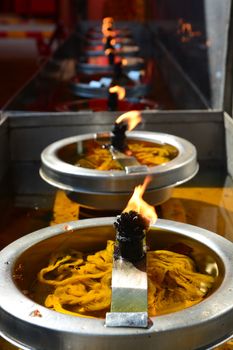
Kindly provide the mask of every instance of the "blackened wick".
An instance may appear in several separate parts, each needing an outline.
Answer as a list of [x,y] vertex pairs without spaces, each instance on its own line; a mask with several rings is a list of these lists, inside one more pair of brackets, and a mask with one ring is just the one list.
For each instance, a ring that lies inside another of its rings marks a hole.
[[125,121],[119,123],[115,123],[113,131],[112,130],[113,135],[111,139],[111,143],[114,148],[122,152],[126,151],[128,148],[126,137],[126,134],[125,134],[128,128],[128,125]]
[[144,241],[145,233],[149,227],[149,222],[138,213],[135,211],[126,212],[121,214],[118,218],[114,225],[117,231],[116,239],[118,244],[119,255],[123,258],[127,259],[129,261],[134,262],[138,261],[143,258],[144,254],[145,254],[144,249]]

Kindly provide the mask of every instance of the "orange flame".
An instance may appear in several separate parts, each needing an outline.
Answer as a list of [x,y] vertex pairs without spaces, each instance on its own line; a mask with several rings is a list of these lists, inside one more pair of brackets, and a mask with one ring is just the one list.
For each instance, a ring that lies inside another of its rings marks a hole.
[[116,93],[118,94],[118,98],[119,100],[123,100],[126,94],[125,88],[124,88],[120,86],[116,85],[114,86],[109,88],[109,92],[112,93]]
[[108,27],[106,28],[102,28],[102,32],[104,37],[106,37],[110,36],[110,33],[108,28],[110,28]]
[[102,22],[102,32],[104,36],[105,37],[106,37],[110,35],[109,30],[110,29],[112,29],[114,20],[113,19],[112,17],[105,17]]
[[128,125],[128,129],[126,130],[130,131],[134,129],[141,121],[142,119],[141,114],[140,112],[135,110],[136,111],[130,111],[123,114],[117,118],[116,123],[118,124],[122,122],[122,121],[126,121]]
[[123,212],[128,212],[132,210],[138,213],[142,216],[151,224],[155,223],[157,219],[157,215],[154,207],[150,205],[142,199],[142,197],[145,191],[148,184],[151,180],[150,176],[147,176],[145,179],[143,184],[135,187],[133,194],[130,199],[126,207]]
[[112,53],[114,53],[114,50],[110,48],[109,48],[105,50],[105,53],[107,56],[111,54]]
[[114,21],[115,20],[111,17],[105,17],[104,19],[103,17],[102,23],[111,23],[111,25]]
[[116,45],[116,39],[112,39],[110,42],[111,45],[114,46]]
[[109,36],[110,34],[109,28],[110,29],[111,29],[111,25],[107,24],[103,24],[102,27],[102,33],[104,36],[105,37]]
[[128,60],[126,58],[122,58],[122,65],[126,66],[128,64]]

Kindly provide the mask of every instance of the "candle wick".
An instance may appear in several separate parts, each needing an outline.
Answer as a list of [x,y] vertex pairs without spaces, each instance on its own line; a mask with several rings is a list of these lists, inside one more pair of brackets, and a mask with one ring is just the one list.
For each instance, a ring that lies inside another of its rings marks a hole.
[[119,255],[123,258],[129,261],[134,262],[138,261],[143,258],[145,254],[144,247],[144,242],[145,234],[149,227],[149,222],[143,217],[135,211],[132,210],[128,212],[123,212],[114,224],[117,231],[117,235],[116,238],[118,246]]
[[113,134],[111,141],[112,146],[116,149],[122,152],[125,152],[128,148],[126,137],[126,134],[125,134],[128,128],[128,124],[122,121],[123,122],[117,123],[116,122],[112,132]]

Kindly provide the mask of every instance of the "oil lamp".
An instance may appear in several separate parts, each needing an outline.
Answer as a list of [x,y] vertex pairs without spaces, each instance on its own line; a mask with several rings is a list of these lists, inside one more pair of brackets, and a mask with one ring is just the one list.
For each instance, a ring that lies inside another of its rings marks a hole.
[[144,257],[145,253],[143,246],[143,241],[145,237],[145,233],[148,228],[148,222],[136,211],[131,210],[128,212],[124,212],[120,215],[115,223],[115,226],[117,230],[117,238],[119,253],[121,257],[126,259],[131,262],[138,261]]
[[112,38],[110,35],[106,37],[106,41],[104,46],[104,50],[110,49],[114,49],[114,46],[112,44]]
[[[111,131],[80,135],[60,140],[48,146],[41,154],[42,166],[39,173],[45,181],[56,187],[66,190],[71,198],[84,206],[112,210],[122,210],[128,201],[135,186],[143,182],[145,175],[151,175],[152,179],[145,193],[145,198],[148,203],[155,205],[162,203],[170,197],[173,187],[191,179],[198,172],[197,153],[195,147],[187,140],[175,136],[157,132],[131,131],[142,119],[140,111],[134,110],[123,114],[117,119]],[[160,158],[157,164],[156,155],[151,151],[146,150],[146,154],[154,161],[149,165],[139,158],[130,150],[132,145],[139,145],[143,149],[149,145],[149,150],[154,147],[163,151],[172,149],[173,151],[164,163]],[[97,153],[96,157],[101,162],[101,168],[94,164],[91,168],[80,164],[80,159],[86,159],[88,150]],[[97,155],[104,150],[108,163],[113,161],[118,167],[110,169],[103,164],[104,160]]]
[[[114,227],[115,218],[102,217],[90,219],[74,221],[41,229],[17,240],[0,252],[0,321],[1,335],[20,348],[40,350],[45,349],[94,350],[106,349],[119,350],[127,350],[131,348],[135,350],[145,349],[152,350],[157,347],[161,350],[173,349],[175,343],[178,350],[197,349],[209,349],[222,342],[232,335],[232,319],[233,307],[232,303],[233,279],[232,271],[233,257],[233,244],[223,237],[199,227],[173,221],[158,219],[155,224],[151,224],[150,229],[147,233],[147,244],[155,249],[165,249],[172,244],[181,243],[190,246],[197,265],[200,271],[213,274],[217,278],[216,283],[210,293],[203,302],[183,310],[159,316],[151,316],[149,328],[147,318],[140,318],[147,321],[145,328],[122,327],[105,327],[105,321],[101,318],[75,317],[48,309],[31,299],[25,292],[29,285],[34,286],[36,276],[42,265],[59,248],[88,251],[105,246],[107,240],[114,240],[116,233]],[[22,274],[22,286],[18,286],[13,276],[15,269],[20,263]],[[141,316],[145,315],[147,305],[146,299],[139,298],[145,302],[137,311]],[[141,291],[145,296],[146,292],[144,287],[146,280],[141,278]],[[124,289],[123,302],[127,294],[128,290]],[[135,284],[135,273],[131,282]],[[132,325],[135,318],[131,317]]]
[[116,85],[109,88],[108,99],[108,110],[112,111],[116,111],[118,108],[118,100],[123,100],[125,96],[125,88],[124,88],[120,86]]
[[145,253],[145,240],[144,240],[146,232],[148,229],[150,224],[156,222],[157,216],[154,207],[145,202],[142,197],[144,193],[148,183],[151,177],[147,176],[144,181],[143,185],[136,186],[132,196],[129,201],[126,207],[115,223],[115,226],[117,230],[117,235],[116,237],[118,244],[119,255],[123,258],[128,260],[132,262],[138,261],[144,257]]
[[130,131],[134,129],[141,121],[142,120],[140,111],[131,111],[123,114],[115,121],[115,124],[113,129],[112,132],[113,135],[111,139],[111,143],[114,148],[122,152],[126,151],[128,149],[126,135],[126,131]]
[[142,197],[151,178],[147,176],[143,184],[136,187],[125,209],[114,224],[117,231],[116,237],[115,248],[113,257],[112,280],[112,290],[111,311],[106,314],[106,327],[133,327],[146,328],[148,325],[148,303],[147,299],[148,291],[148,287],[146,265],[146,243],[145,236],[150,225],[156,221],[157,215],[154,208],[144,201]]

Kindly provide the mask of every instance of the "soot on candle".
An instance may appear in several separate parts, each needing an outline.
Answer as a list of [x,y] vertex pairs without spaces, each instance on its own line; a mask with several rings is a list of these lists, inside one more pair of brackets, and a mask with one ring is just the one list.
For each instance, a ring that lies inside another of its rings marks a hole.
[[111,143],[114,148],[122,152],[126,151],[128,148],[128,147],[125,134],[128,128],[128,126],[127,122],[123,121],[119,123],[115,123],[112,133],[113,133],[113,135],[111,139]]
[[114,47],[111,42],[112,41],[112,37],[110,36],[109,35],[106,39],[106,42],[104,46],[104,50],[109,49],[115,50],[114,49]]
[[117,231],[116,239],[118,243],[119,254],[122,258],[126,259],[131,262],[136,262],[143,258],[144,254],[145,254],[144,249],[144,241],[145,233],[149,227],[149,222],[141,215],[135,211],[132,210],[128,212],[123,212],[117,219],[114,225]]
[[111,111],[116,111],[118,106],[118,93],[114,92],[109,92],[108,95],[108,110]]

